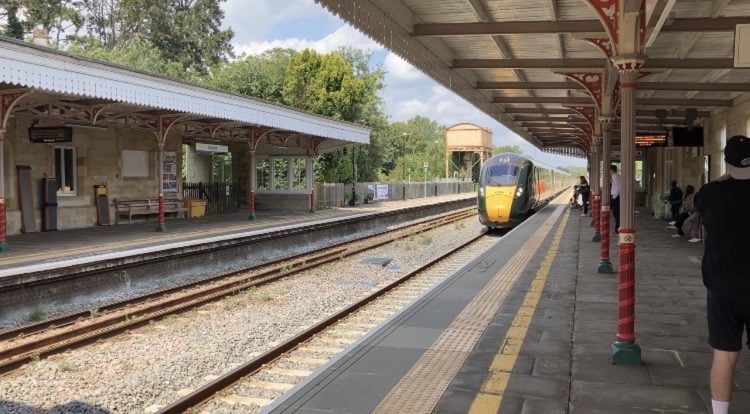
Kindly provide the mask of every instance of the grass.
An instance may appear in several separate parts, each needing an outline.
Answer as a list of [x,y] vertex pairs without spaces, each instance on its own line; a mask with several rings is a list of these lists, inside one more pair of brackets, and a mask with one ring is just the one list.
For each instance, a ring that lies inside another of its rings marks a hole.
[[455,225],[455,229],[458,230],[465,228],[465,223],[463,222],[457,222]]
[[71,367],[67,359],[63,358],[57,361],[57,370],[60,372],[66,372],[71,370]]
[[31,355],[31,360],[34,364],[35,363],[39,362],[40,358],[40,356],[39,352],[36,352]]
[[273,298],[271,294],[268,290],[265,290],[260,293],[259,298],[261,301],[266,302],[271,301]]
[[424,235],[421,235],[420,237],[419,244],[425,246],[430,245],[432,242],[432,238],[428,236]]
[[102,315],[100,311],[99,308],[95,307],[89,309],[90,318],[93,319],[95,319]]
[[37,305],[32,308],[27,318],[29,322],[34,322],[42,320],[44,318],[45,314],[41,306]]

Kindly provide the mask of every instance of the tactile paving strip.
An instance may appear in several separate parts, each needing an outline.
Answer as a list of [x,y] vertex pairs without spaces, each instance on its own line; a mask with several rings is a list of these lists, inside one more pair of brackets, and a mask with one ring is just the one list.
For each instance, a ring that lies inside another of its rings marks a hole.
[[506,296],[551,230],[563,211],[565,206],[558,206],[554,211],[527,242],[500,270],[442,333],[416,363],[385,397],[374,411],[376,413],[408,413],[412,414],[432,412],[440,398],[467,358]]

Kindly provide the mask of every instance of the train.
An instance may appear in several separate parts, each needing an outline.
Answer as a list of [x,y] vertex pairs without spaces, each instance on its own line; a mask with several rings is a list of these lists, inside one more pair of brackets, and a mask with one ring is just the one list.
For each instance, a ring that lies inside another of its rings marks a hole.
[[481,224],[491,229],[512,227],[519,223],[543,206],[560,193],[571,186],[575,178],[568,173],[539,163],[526,156],[512,153],[502,153],[494,156],[486,161],[480,172],[478,187],[478,213]]

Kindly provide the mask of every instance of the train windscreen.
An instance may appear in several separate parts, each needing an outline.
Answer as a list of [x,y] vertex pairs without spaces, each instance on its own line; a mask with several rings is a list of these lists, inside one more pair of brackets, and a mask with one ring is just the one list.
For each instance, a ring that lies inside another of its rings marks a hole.
[[485,185],[494,186],[507,186],[516,185],[517,178],[520,170],[520,166],[509,164],[497,164],[488,167],[487,170],[485,180]]

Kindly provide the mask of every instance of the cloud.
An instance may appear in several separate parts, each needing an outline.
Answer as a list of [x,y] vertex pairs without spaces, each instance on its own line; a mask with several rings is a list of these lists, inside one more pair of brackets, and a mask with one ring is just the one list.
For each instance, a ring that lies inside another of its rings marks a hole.
[[278,48],[288,48],[298,50],[309,49],[313,49],[319,52],[325,53],[333,51],[342,47],[351,47],[359,49],[373,50],[382,49],[379,45],[349,25],[344,25],[319,40],[302,39],[295,37],[265,41],[253,41],[243,44],[235,44],[235,51],[238,55],[243,53],[248,54],[258,54],[271,49]]
[[299,18],[304,18],[311,15],[322,15],[323,10],[311,0],[285,0],[279,1],[257,0],[228,0],[220,5],[225,14],[222,26],[226,28],[231,27],[235,34],[235,39],[241,43],[251,39],[262,38],[266,31],[274,25],[286,21]]
[[389,52],[384,61],[384,68],[393,78],[401,80],[416,80],[423,76],[421,72],[397,55]]

